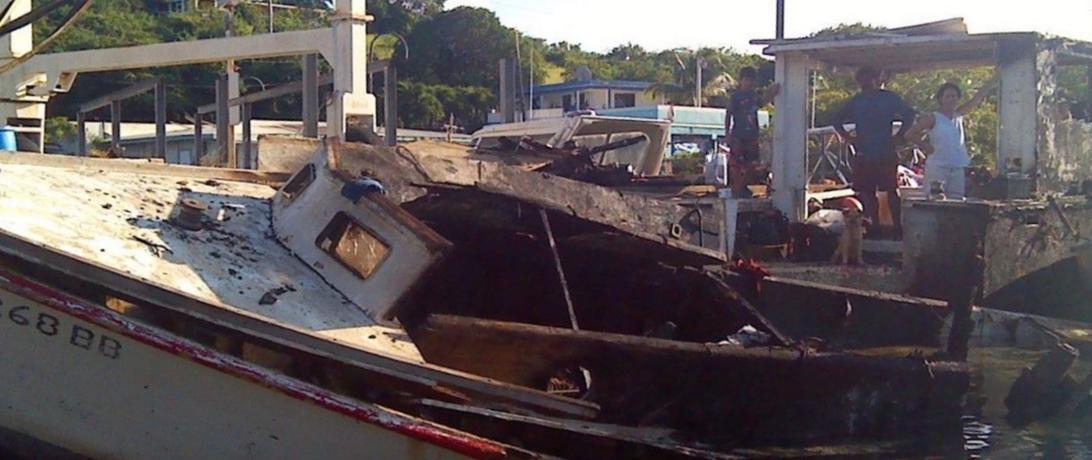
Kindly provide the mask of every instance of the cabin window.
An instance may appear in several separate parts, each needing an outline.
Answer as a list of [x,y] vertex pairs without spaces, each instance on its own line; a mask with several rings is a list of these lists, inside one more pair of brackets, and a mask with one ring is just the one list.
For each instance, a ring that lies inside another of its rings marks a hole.
[[632,93],[614,93],[614,108],[628,108],[636,106],[636,94]]
[[343,212],[339,212],[320,234],[316,242],[317,246],[362,279],[368,279],[386,259],[390,252],[390,247],[373,233]]
[[315,166],[312,164],[307,164],[304,168],[291,178],[287,184],[283,187],[282,192],[285,200],[292,201],[310,185],[315,180]]

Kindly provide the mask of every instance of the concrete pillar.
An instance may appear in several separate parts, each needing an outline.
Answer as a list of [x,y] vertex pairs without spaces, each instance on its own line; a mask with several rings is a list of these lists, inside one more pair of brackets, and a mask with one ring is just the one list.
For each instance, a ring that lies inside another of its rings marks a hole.
[[87,156],[86,122],[86,113],[81,111],[77,113],[77,155],[82,156]]
[[375,97],[367,93],[366,11],[365,0],[340,0],[335,3],[335,12],[333,21],[334,37],[334,58],[332,63],[334,82],[334,96],[327,110],[327,135],[344,140],[345,127],[349,117],[353,117],[358,123],[371,123],[370,129],[375,130]]
[[318,102],[319,95],[318,80],[318,65],[317,60],[318,56],[312,53],[303,57],[302,93],[303,111],[302,115],[303,125],[303,137],[318,138],[318,118],[319,113]]
[[998,116],[999,122],[997,156],[998,171],[1005,172],[1013,159],[1020,159],[1022,173],[1030,174],[1036,169],[1037,127],[1038,75],[1036,71],[1036,47],[1034,41],[1020,40],[1001,42],[999,52],[998,72],[1000,77]]
[[165,84],[161,81],[156,83],[154,90],[154,106],[156,130],[156,154],[160,157],[166,159],[166,91]]
[[111,102],[110,108],[111,118],[111,147],[115,149],[120,148],[121,122],[121,101],[117,100]]
[[384,81],[385,122],[385,141],[388,146],[397,146],[398,117],[398,103],[397,88],[398,84],[397,67],[391,63],[384,72],[385,83]]
[[787,216],[790,222],[800,222],[806,217],[805,200],[807,185],[806,131],[808,122],[807,107],[809,62],[807,56],[799,53],[783,53],[776,57],[775,78],[782,88],[776,99],[776,108],[774,119],[774,134],[772,166],[773,182],[772,198],[775,207]]
[[[33,47],[33,32],[32,25],[29,25],[13,32],[6,36],[0,37],[0,58],[8,59],[22,56],[31,51]],[[2,3],[11,5],[8,9],[8,13],[5,18],[0,18],[0,25],[5,25],[13,20],[30,12],[32,5],[31,0],[10,0]]]
[[251,117],[252,105],[248,103],[242,105],[241,109],[242,123],[242,137],[243,151],[242,155],[243,165],[232,165],[232,167],[240,167],[243,169],[251,169],[253,164],[254,152],[251,136]]

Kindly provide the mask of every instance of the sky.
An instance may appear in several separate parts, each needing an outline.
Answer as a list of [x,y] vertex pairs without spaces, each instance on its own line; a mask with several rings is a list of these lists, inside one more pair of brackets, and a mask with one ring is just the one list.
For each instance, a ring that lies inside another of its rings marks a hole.
[[[754,38],[773,38],[775,19],[775,0],[511,0],[446,0],[447,7],[468,6],[484,7],[495,11],[504,24],[550,42],[565,41],[580,44],[585,50],[604,52],[619,44],[634,43],[655,51],[680,47],[730,47],[740,51],[758,53],[762,48],[747,43]],[[963,16],[971,33],[1034,31],[1092,42],[1092,0],[914,0],[898,2],[887,0],[786,0],[786,37],[804,36],[823,28],[845,23],[861,22],[878,26],[896,27]]]

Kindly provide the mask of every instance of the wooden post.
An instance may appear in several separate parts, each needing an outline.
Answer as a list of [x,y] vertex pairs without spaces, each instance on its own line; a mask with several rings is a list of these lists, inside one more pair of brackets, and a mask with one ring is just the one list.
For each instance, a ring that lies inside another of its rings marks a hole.
[[318,133],[319,93],[317,55],[314,54],[304,55],[303,64],[302,89],[303,111],[302,117],[303,123],[303,137],[318,138]]
[[240,167],[244,169],[251,169],[253,164],[254,152],[254,148],[252,143],[251,130],[251,117],[252,105],[248,103],[242,105],[241,109],[242,123],[242,136],[243,152],[242,157],[243,161],[243,165],[234,165],[231,167]]
[[194,156],[193,158],[195,163],[199,163],[201,158],[204,156],[203,123],[203,115],[199,113],[195,114],[194,137]]
[[111,111],[111,148],[115,150],[120,147],[121,119],[121,100],[115,100],[110,103]]
[[217,133],[217,139],[220,149],[221,161],[228,165],[232,165],[236,164],[236,159],[234,153],[234,147],[230,145],[233,141],[230,131],[232,131],[232,126],[230,123],[228,75],[224,74],[218,78],[216,86],[216,97],[217,109],[216,113]]
[[77,135],[77,154],[80,156],[87,156],[86,122],[86,113],[82,111],[77,113],[77,126],[78,130]]
[[164,84],[160,81],[155,84],[154,91],[154,105],[156,132],[156,138],[155,142],[156,150],[156,154],[161,158],[166,159],[166,89]]
[[952,324],[947,349],[948,358],[959,361],[966,361],[969,353],[969,341],[974,329],[974,322],[972,318],[974,304],[981,288],[985,262],[982,252],[982,243],[980,240],[972,261],[967,269],[963,271],[961,280],[948,301],[948,308],[952,315]]
[[396,66],[393,63],[388,66],[384,72],[384,92],[385,114],[384,125],[385,123],[385,144],[392,147],[397,145],[398,120],[398,98],[397,93],[398,79]]

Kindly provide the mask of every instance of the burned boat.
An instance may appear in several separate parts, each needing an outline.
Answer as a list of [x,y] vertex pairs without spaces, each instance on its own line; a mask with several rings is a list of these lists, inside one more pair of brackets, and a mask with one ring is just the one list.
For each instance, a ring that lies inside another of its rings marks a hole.
[[[65,413],[78,406],[89,421],[113,415],[164,422],[141,426],[189,426],[170,401],[202,400],[224,445],[205,443],[210,450],[275,445],[280,432],[261,433],[229,420],[247,405],[246,388],[266,391],[288,381],[335,400],[390,413],[428,442],[443,438],[437,449],[475,456],[532,455],[509,445],[574,458],[614,456],[712,456],[744,446],[851,434],[870,435],[950,423],[968,382],[964,366],[904,357],[873,357],[815,351],[797,344],[703,266],[724,262],[720,253],[689,244],[678,222],[688,216],[684,207],[518,167],[474,160],[454,147],[424,143],[395,148],[313,141],[312,159],[290,178],[275,174],[18,154],[0,158],[0,239],[6,295],[4,315],[21,334],[9,336],[11,350],[34,348],[34,338],[98,358],[69,369],[64,353],[37,360],[21,374],[51,411],[9,410],[2,423],[6,428],[79,453],[133,456],[160,447],[165,438],[146,435],[128,451],[113,447],[128,434],[121,427],[71,431]],[[233,404],[223,404],[175,373],[148,369],[191,367],[195,360],[203,374],[222,375],[221,361],[252,369]],[[84,398],[69,389],[69,381],[114,382],[107,390],[121,399],[143,391],[140,401],[122,405],[109,398]],[[762,346],[716,345],[747,324],[770,337]],[[814,422],[786,435],[775,426],[807,413]],[[669,431],[658,437],[622,433],[652,425]],[[142,351],[161,342],[188,344],[154,353]],[[606,440],[629,449],[601,450],[590,447]],[[582,422],[615,428],[611,433],[580,428]],[[557,445],[558,436],[577,436],[582,444]],[[770,385],[821,380],[824,385]],[[285,417],[271,407],[266,417]]]

